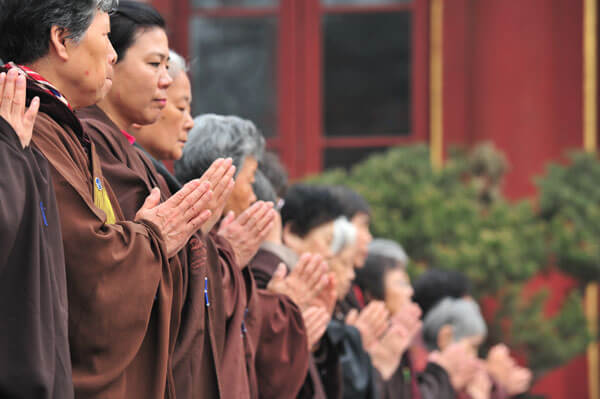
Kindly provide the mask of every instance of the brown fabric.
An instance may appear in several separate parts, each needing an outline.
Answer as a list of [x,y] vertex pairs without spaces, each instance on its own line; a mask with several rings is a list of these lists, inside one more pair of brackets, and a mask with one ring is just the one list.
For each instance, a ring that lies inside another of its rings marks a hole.
[[73,398],[72,373],[68,342],[67,284],[61,232],[58,211],[48,164],[39,151],[30,147],[23,149],[15,132],[7,122],[0,117],[0,238],[0,324],[0,398]]
[[[253,341],[253,347],[256,348],[255,369],[258,385],[259,399],[288,399],[296,398],[307,376],[309,357],[307,338],[301,311],[288,297],[263,290],[257,290],[256,306],[251,306],[248,321],[248,334]],[[253,323],[255,318],[259,323]]]
[[[79,398],[170,398],[174,396],[172,377],[168,379],[168,358],[174,341],[171,330],[176,314],[172,312],[173,302],[181,293],[173,293],[179,270],[173,270],[165,255],[164,243],[153,225],[147,222],[134,223],[126,221],[109,183],[104,179],[94,146],[83,132],[79,121],[65,105],[28,82],[28,100],[37,95],[41,100],[41,108],[34,128],[33,143],[49,161],[55,189],[63,235],[69,306],[69,332],[75,396]],[[110,197],[117,221],[114,225],[105,224],[106,214],[94,205],[92,179],[98,178]]]
[[258,288],[262,289],[266,289],[268,284],[279,265],[282,261],[282,259],[274,253],[261,248],[256,254],[250,262],[249,267],[252,273]]
[[[216,353],[216,335],[224,335],[225,315],[223,304],[220,267],[217,251],[212,243],[207,244],[202,237],[195,235],[184,249],[171,262],[174,267],[182,267],[182,307],[176,311],[181,312],[181,323],[178,328],[177,341],[172,357],[172,361],[177,397],[184,398],[219,398],[219,381],[216,362],[219,357]],[[169,188],[150,162],[139,149],[131,145],[117,127],[99,107],[90,107],[76,113],[81,119],[85,131],[96,145],[105,177],[111,182],[127,218],[133,218],[152,188],[158,185],[163,201],[171,195]],[[206,285],[207,294],[203,293]]]

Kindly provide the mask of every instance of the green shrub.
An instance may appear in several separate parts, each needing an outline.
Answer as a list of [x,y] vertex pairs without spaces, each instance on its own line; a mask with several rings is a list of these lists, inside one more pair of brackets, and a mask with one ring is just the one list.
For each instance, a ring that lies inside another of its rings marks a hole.
[[600,163],[594,155],[578,152],[571,152],[569,156],[571,162],[566,166],[552,163],[548,168],[545,176],[537,180],[540,193],[540,211],[543,218],[548,222],[551,233],[551,247],[557,259],[557,264],[567,273],[584,282],[600,280]]
[[[546,318],[542,309],[546,297],[538,296],[531,300],[524,300],[521,288],[528,279],[545,269],[548,263],[547,238],[551,230],[546,219],[541,217],[529,201],[511,203],[504,199],[499,188],[507,167],[505,157],[486,143],[470,152],[454,150],[441,171],[435,173],[430,166],[428,147],[421,145],[399,147],[371,157],[347,171],[338,169],[311,177],[307,181],[319,184],[344,184],[360,192],[372,206],[372,230],[374,236],[391,238],[402,244],[411,258],[409,270],[413,277],[430,266],[463,271],[472,281],[475,297],[495,297],[500,306],[496,319],[490,322],[490,335],[527,355],[534,372],[540,373],[564,363],[584,350],[588,342],[581,299],[575,292],[553,318]],[[500,320],[512,319],[508,329],[504,328]]]

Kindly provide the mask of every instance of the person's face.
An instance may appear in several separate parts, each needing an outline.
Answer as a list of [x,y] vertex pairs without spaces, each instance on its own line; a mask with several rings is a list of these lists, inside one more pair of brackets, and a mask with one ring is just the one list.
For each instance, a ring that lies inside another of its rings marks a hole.
[[346,246],[341,252],[329,260],[330,269],[333,273],[336,281],[336,287],[337,295],[339,300],[343,299],[348,293],[351,287],[352,282],[355,277],[355,270],[353,260],[356,252],[353,246]]
[[232,211],[237,215],[242,213],[256,201],[256,197],[253,190],[252,185],[255,179],[255,173],[259,164],[253,156],[246,157],[238,174],[235,179],[235,183],[231,194],[225,207],[225,213]]
[[156,122],[167,103],[167,90],[172,82],[167,70],[168,66],[169,49],[167,36],[163,28],[156,27],[152,28],[139,30],[131,47],[127,50],[123,59],[114,67],[113,86],[108,94],[107,99],[112,105],[115,112],[119,113],[119,118],[129,125],[135,123],[141,125],[148,125]]
[[183,147],[186,143],[189,131],[193,128],[194,124],[191,114],[191,85],[186,73],[182,72],[173,81],[173,82],[167,90],[167,104],[161,113],[158,121],[152,125],[144,126],[135,134],[138,141],[146,150],[156,158],[160,160],[177,160],[181,158]]
[[391,314],[395,314],[403,309],[404,306],[410,302],[413,294],[413,289],[410,283],[410,280],[407,273],[401,269],[398,268],[387,271],[387,272],[384,278],[384,283],[385,303]]
[[370,230],[370,219],[369,215],[361,212],[356,214],[351,220],[352,224],[356,227],[357,233],[357,237],[355,245],[356,247],[356,255],[354,263],[354,266],[358,268],[362,268],[365,262],[368,255],[368,246],[372,240],[372,236]]
[[63,73],[65,81],[68,82],[69,87],[62,90],[74,108],[80,108],[95,104],[101,100],[111,86],[113,74],[113,66],[117,59],[117,55],[108,37],[110,30],[110,19],[107,13],[98,11],[94,17],[90,26],[83,37],[79,42],[66,41],[65,46],[69,56],[64,65]]

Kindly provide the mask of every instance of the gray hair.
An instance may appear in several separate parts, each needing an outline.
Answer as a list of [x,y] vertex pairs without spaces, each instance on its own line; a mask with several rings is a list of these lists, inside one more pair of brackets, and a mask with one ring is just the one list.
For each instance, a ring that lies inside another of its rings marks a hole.
[[118,6],[119,0],[47,0],[43,1],[23,0],[6,0],[2,2],[2,14],[0,18],[0,58],[20,64],[33,62],[47,55],[49,50],[51,27],[56,26],[69,32],[69,38],[78,43],[82,39],[90,26],[94,17],[98,11],[105,12],[111,12]]
[[424,341],[429,350],[434,350],[438,349],[438,335],[443,326],[450,325],[453,330],[453,340],[456,342],[466,338],[480,335],[487,336],[487,328],[478,305],[473,299],[456,299],[447,297],[438,302],[427,314],[424,319],[422,332]]
[[262,172],[260,169],[255,172],[255,180],[252,186],[256,197],[258,201],[262,201],[271,202],[276,204],[277,200],[277,195],[273,187],[270,182]]
[[188,65],[184,58],[173,50],[169,50],[169,68],[168,72],[171,78],[174,80],[182,73],[187,73],[189,69]]
[[392,240],[387,239],[377,238],[378,239],[373,239],[368,248],[369,255],[373,255],[380,256],[392,259],[406,267],[408,263],[409,259],[405,251],[401,245],[396,242]]
[[187,182],[201,176],[217,158],[232,158],[238,172],[247,157],[252,156],[259,162],[265,149],[265,139],[252,122],[235,116],[224,116],[212,114],[205,114],[194,119],[194,127],[190,132],[180,160],[176,161],[174,167],[177,178],[182,182]]
[[333,254],[338,254],[349,245],[353,245],[356,239],[357,233],[356,228],[345,216],[341,216],[336,219],[333,224],[333,236],[331,244],[331,250]]

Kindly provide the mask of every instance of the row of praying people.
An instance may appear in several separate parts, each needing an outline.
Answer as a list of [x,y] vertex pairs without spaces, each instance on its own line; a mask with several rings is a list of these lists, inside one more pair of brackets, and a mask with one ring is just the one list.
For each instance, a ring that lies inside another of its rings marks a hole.
[[[299,185],[288,187],[286,172],[276,158],[265,151],[265,139],[253,122],[234,116],[206,115],[191,117],[192,92],[184,59],[169,49],[166,21],[151,5],[125,0],[0,0],[0,58],[8,62],[0,68],[0,215],[0,398],[234,398],[460,398],[482,399],[502,391],[510,395],[526,391],[530,377],[501,346],[489,355],[484,367],[475,350],[485,334],[485,325],[469,293],[430,299],[430,309],[421,313],[406,273],[406,256],[398,258],[398,248],[373,241],[369,230],[370,208],[361,196],[348,188]],[[410,351],[418,345],[431,351],[422,370],[415,370]],[[176,161],[173,175],[161,161]]]

